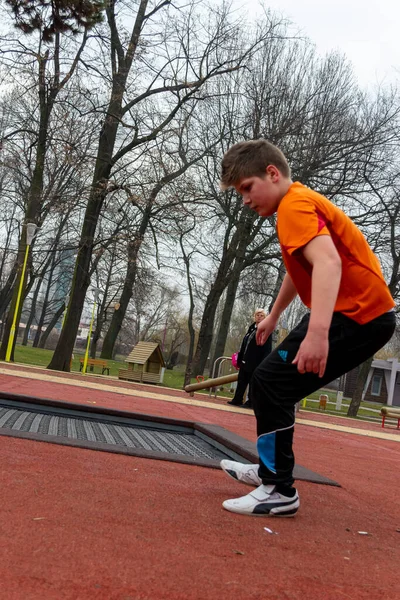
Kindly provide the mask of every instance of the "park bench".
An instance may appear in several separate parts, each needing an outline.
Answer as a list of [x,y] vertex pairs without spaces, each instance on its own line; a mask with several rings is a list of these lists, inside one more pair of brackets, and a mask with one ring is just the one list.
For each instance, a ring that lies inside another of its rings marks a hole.
[[[102,359],[98,359],[88,358],[87,361],[87,367],[89,367],[92,372],[94,367],[98,367],[102,369],[102,373],[103,375],[106,371],[108,376],[109,374],[109,367],[107,361]],[[80,358],[80,371],[82,371],[83,366],[84,362],[84,358]]]
[[387,418],[392,418],[397,420],[397,429],[400,429],[400,409],[385,406],[381,408],[382,422],[382,429],[384,426],[386,417]]

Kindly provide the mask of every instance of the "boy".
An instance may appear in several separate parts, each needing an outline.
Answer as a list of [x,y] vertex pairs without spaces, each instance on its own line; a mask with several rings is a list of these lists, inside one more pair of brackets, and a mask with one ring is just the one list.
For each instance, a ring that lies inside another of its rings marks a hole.
[[223,460],[220,465],[227,475],[257,488],[241,498],[224,501],[223,507],[230,511],[246,515],[294,516],[300,505],[298,492],[293,486],[294,457],[292,448],[295,404],[303,398],[363,362],[390,340],[395,328],[394,302],[382,274],[379,263],[359,229],[342,211],[323,196],[297,182],[292,182],[289,166],[283,153],[268,141],[260,139],[236,144],[227,151],[222,162],[221,188],[234,187],[243,197],[244,204],[266,218],[277,212],[277,233],[287,273],[270,314],[258,325],[256,339],[261,345],[273,331],[281,314],[297,294],[310,311],[276,349],[263,360],[254,373],[252,382],[253,406],[257,421],[259,465],[246,465],[233,461]]

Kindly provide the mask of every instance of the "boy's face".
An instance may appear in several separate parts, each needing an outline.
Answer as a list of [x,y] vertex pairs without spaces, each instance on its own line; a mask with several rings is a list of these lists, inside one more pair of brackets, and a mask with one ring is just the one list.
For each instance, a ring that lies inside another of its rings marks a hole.
[[243,179],[234,187],[243,197],[243,204],[256,211],[260,216],[267,217],[272,215],[277,211],[280,201],[286,193],[290,185],[290,180],[284,178],[278,169],[274,165],[269,165],[266,170],[265,177],[254,176]]

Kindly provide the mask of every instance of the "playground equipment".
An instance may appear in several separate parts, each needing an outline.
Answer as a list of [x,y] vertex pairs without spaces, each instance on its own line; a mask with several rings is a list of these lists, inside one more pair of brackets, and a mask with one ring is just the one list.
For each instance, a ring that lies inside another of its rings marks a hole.
[[[211,375],[212,378],[219,378],[224,376],[221,374],[224,364],[228,361],[229,364],[232,364],[232,357],[222,356],[216,359],[214,363]],[[209,392],[209,396],[210,398],[213,392],[214,392],[214,397],[216,397],[217,393],[217,387],[211,386]]]
[[191,396],[193,396],[195,391],[209,388],[218,387],[227,383],[230,383],[238,380],[238,373],[234,373],[232,374],[220,377],[208,379],[204,381],[188,385],[184,388],[186,392],[190,393]]
[[126,359],[128,365],[126,369],[120,369],[118,373],[119,379],[150,383],[162,383],[163,376],[165,368],[165,363],[160,345],[156,343],[140,341],[136,345],[130,354]]
[[319,408],[322,409],[326,410],[327,405],[328,401],[328,395],[324,394],[320,394],[319,399]]
[[400,409],[398,408],[394,408],[391,406],[386,406],[381,408],[382,422],[382,428],[384,428],[386,418],[390,418],[398,420],[397,421],[397,429],[399,429],[400,427]]

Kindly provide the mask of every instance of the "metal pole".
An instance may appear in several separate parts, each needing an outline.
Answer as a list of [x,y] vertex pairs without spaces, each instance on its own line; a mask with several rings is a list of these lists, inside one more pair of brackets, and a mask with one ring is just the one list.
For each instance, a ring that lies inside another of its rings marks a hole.
[[164,347],[166,335],[167,329],[167,321],[166,319],[163,335],[162,345],[161,348],[162,352],[164,351]]
[[[224,359],[228,359],[229,361],[229,357],[228,357],[223,356],[219,357],[215,360],[212,371],[212,378],[214,378],[216,377],[217,365],[218,361],[223,361]],[[209,396],[210,398],[213,391],[210,387],[209,394]],[[222,365],[219,365],[218,372],[218,377],[220,374],[220,366]],[[216,396],[216,391],[218,390],[215,390],[215,398]]]

